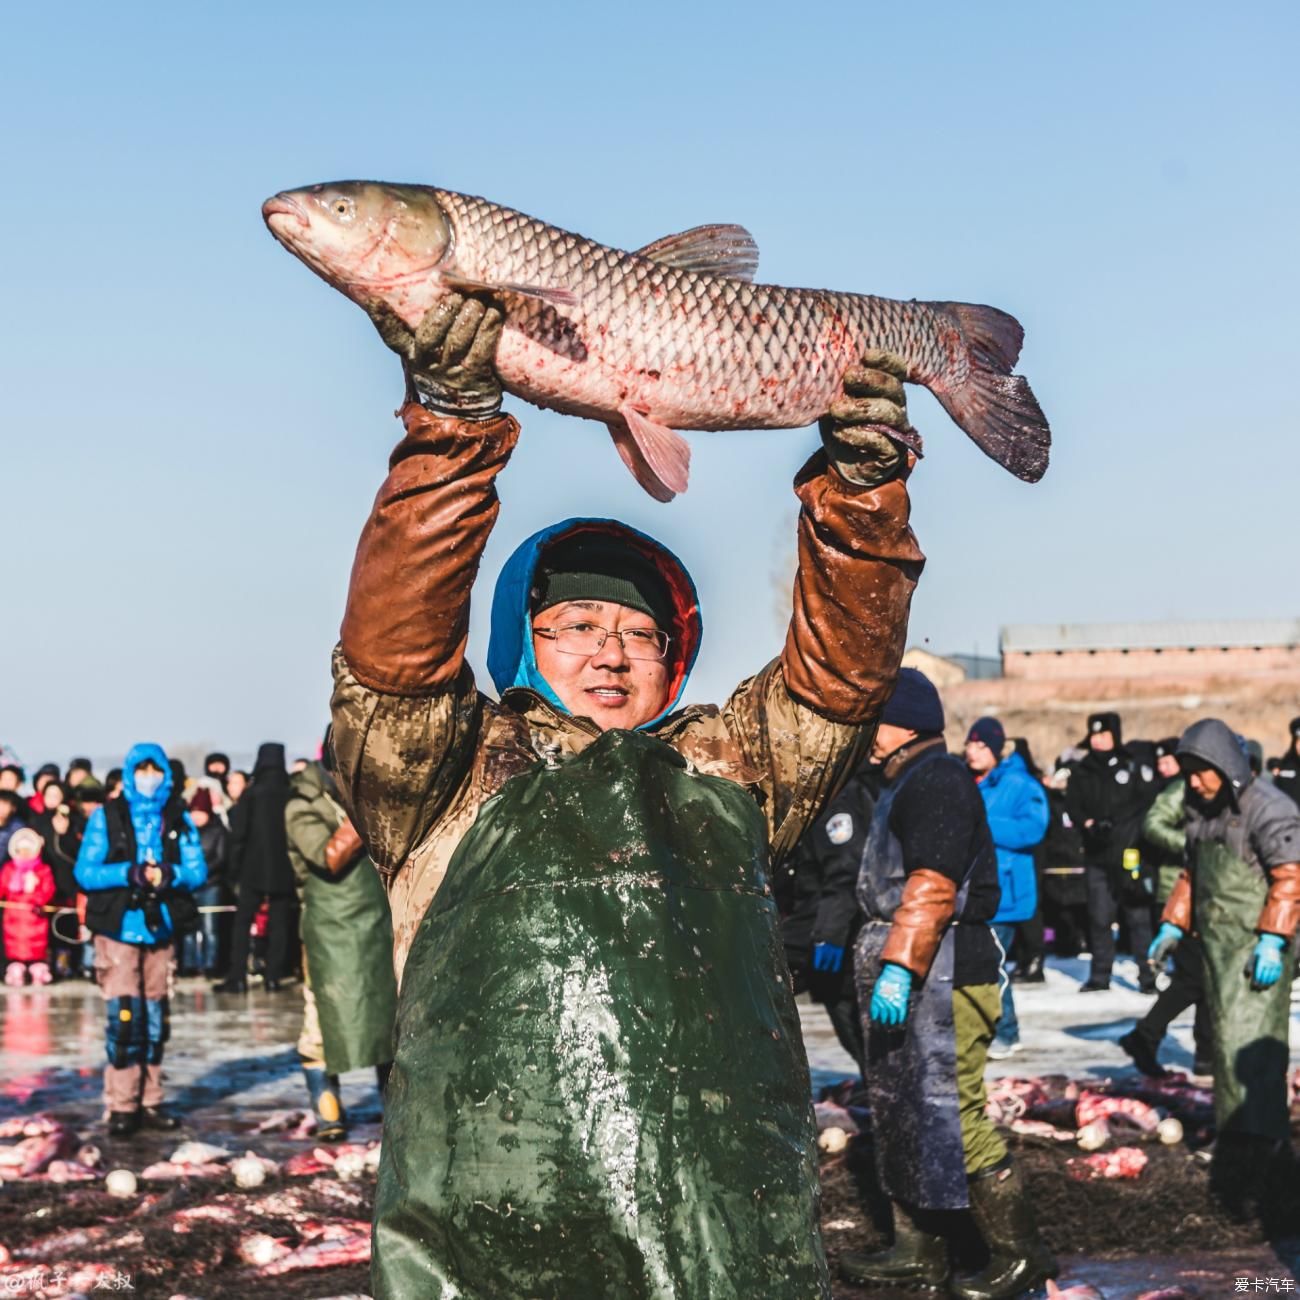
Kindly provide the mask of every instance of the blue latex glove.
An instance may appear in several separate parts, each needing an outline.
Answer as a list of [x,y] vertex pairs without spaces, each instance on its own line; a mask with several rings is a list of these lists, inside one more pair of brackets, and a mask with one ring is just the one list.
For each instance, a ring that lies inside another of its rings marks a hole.
[[843,963],[844,947],[828,943],[817,943],[813,950],[813,970],[835,973],[840,971]]
[[1265,989],[1274,985],[1283,974],[1283,951],[1285,947],[1285,940],[1280,936],[1266,933],[1259,936],[1254,951],[1253,982],[1257,989]]
[[885,1026],[901,1026],[907,1021],[912,975],[908,969],[891,962],[885,962],[875,985],[870,1006],[870,1017],[875,1023]]
[[1158,967],[1162,966],[1173,950],[1184,937],[1184,933],[1181,928],[1168,922],[1162,922],[1156,935],[1148,949],[1147,956],[1147,964]]

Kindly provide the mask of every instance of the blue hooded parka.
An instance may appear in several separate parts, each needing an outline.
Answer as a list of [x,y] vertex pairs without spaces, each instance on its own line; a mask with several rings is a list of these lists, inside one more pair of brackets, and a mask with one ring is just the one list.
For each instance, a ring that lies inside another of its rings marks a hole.
[[[173,777],[166,754],[158,744],[144,743],[133,746],[124,760],[122,798],[127,800],[139,861],[164,862],[163,811],[173,790]],[[101,807],[91,815],[78,856],[74,872],[78,887],[87,892],[129,888],[128,874],[133,863],[107,860],[110,841],[105,810]],[[207,870],[198,832],[186,812],[179,842],[180,862],[174,866],[172,889],[196,890],[206,882]],[[157,931],[150,931],[142,908],[127,908],[116,938],[123,943],[146,946],[164,943],[172,938],[172,921],[165,902],[161,906],[162,925]],[[147,760],[162,769],[163,778],[157,790],[147,796],[138,790],[135,780],[136,769]]]
[[985,776],[979,787],[986,809],[988,823],[997,854],[1001,902],[992,924],[1021,922],[1031,919],[1037,907],[1037,884],[1032,850],[1045,838],[1050,818],[1049,805],[1045,790],[1029,771],[1021,755],[1013,752]]
[[635,547],[652,560],[668,587],[674,610],[673,626],[666,629],[671,639],[668,660],[670,674],[667,703],[661,713],[636,729],[651,730],[677,707],[682,697],[702,639],[703,626],[695,587],[683,563],[663,544],[621,522],[607,519],[574,517],[540,530],[521,543],[504,564],[494,591],[488,659],[488,670],[499,692],[521,687],[533,690],[560,712],[569,713],[538,668],[531,635],[530,598],[536,566],[545,548],[565,537],[585,530],[609,535]]

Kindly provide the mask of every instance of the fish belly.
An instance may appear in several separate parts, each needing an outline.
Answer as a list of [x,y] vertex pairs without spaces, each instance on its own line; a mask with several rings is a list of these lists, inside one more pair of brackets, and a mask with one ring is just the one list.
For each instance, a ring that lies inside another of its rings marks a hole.
[[530,309],[506,325],[497,354],[497,369],[507,390],[540,407],[605,422],[617,420],[620,406],[631,405],[657,422],[681,430],[800,427],[820,418],[833,400],[844,372],[862,353],[858,332],[838,313],[813,305],[795,330],[783,325],[778,312],[728,310],[704,317],[676,310],[650,311],[614,324],[587,315]]

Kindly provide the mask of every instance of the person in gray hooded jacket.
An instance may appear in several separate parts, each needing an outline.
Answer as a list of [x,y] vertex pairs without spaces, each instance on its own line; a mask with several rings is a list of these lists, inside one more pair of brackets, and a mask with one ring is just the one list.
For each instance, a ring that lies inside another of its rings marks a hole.
[[1284,1146],[1289,1136],[1287,1082],[1290,987],[1296,971],[1295,935],[1300,918],[1300,809],[1275,787],[1253,776],[1243,744],[1221,720],[1206,718],[1184,732],[1176,753],[1188,783],[1186,802],[1187,866],[1166,903],[1160,928],[1148,957],[1157,964],[1189,933],[1199,933],[1204,947],[1207,998],[1213,1022],[1217,1165],[1229,1146],[1248,1151],[1251,1145]]

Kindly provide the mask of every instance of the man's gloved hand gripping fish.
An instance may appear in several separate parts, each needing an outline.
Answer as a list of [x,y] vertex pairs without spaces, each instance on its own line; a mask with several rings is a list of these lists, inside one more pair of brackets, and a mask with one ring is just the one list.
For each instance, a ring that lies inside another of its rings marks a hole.
[[793,289],[752,283],[759,255],[751,235],[738,225],[710,225],[665,237],[631,254],[605,246],[482,199],[427,186],[342,182],[283,192],[262,205],[272,235],[320,276],[364,308],[379,325],[396,317],[413,331],[443,294],[470,293],[493,297],[506,313],[495,365],[506,390],[538,406],[604,422],[630,471],[651,495],[665,502],[687,487],[690,447],[676,431],[800,427],[823,417],[840,393],[843,374],[872,348],[892,352],[907,362],[909,381],[925,385],[980,448],[1022,480],[1037,481],[1047,469],[1050,429],[1026,379],[1012,374],[1024,331],[1012,316],[983,305],[895,300],[828,290]]

